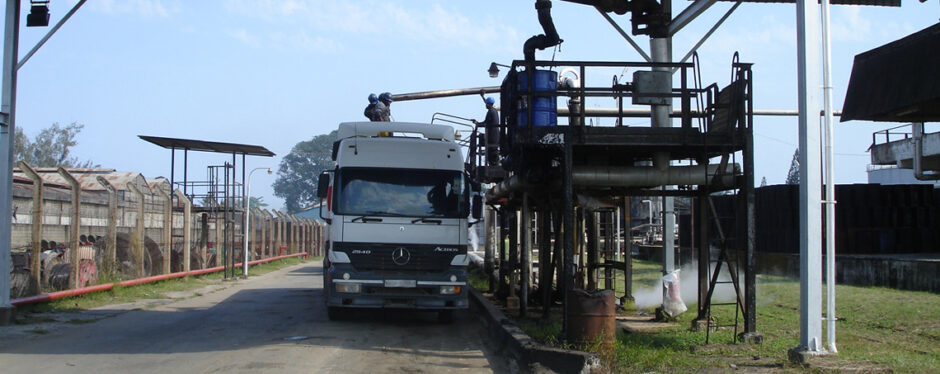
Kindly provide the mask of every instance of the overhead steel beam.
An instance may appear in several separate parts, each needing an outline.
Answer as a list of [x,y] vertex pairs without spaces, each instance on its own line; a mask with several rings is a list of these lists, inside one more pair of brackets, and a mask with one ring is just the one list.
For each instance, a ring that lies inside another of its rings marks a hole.
[[668,27],[668,35],[671,37],[693,20],[708,9],[718,1],[716,0],[697,0],[687,7],[671,21]]
[[714,33],[732,13],[740,6],[741,2],[736,2],[712,27],[689,51],[679,62],[682,63],[686,62],[699,47]]
[[633,40],[631,36],[627,33],[606,13],[600,10],[599,12],[620,34],[647,62],[651,62],[652,60],[650,56],[642,50],[642,48]]

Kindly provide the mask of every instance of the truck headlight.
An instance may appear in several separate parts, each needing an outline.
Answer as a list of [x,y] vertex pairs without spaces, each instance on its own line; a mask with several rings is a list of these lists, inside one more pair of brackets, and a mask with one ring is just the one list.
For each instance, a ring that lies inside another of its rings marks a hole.
[[334,285],[337,293],[361,293],[361,284],[357,283],[338,283]]
[[461,286],[441,286],[440,289],[440,294],[449,295],[455,295],[460,293],[461,291]]

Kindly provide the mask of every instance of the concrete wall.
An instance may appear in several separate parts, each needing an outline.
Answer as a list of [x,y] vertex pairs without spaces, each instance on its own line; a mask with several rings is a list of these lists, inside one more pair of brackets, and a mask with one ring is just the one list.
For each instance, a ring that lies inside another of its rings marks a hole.
[[[887,256],[865,255],[836,255],[836,283],[842,284],[885,287],[906,290],[936,292],[940,292],[940,255],[897,255]],[[799,278],[799,255],[795,254],[771,253],[758,253],[757,259],[758,265],[758,273],[779,275]]]

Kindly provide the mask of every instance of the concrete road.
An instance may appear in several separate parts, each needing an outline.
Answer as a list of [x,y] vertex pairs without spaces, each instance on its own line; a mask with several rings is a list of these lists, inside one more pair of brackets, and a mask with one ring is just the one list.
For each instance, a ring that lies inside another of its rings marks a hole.
[[507,365],[499,355],[488,348],[484,332],[476,317],[466,310],[457,314],[457,321],[450,325],[439,324],[434,313],[371,311],[353,313],[348,321],[332,322],[327,319],[323,301],[321,265],[311,262],[233,283],[207,294],[138,310],[125,311],[106,308],[81,314],[101,319],[88,323],[57,323],[40,333],[0,332],[0,373],[108,373],[112,372],[145,373],[321,372],[326,373],[426,373],[457,372],[476,373],[507,372]]

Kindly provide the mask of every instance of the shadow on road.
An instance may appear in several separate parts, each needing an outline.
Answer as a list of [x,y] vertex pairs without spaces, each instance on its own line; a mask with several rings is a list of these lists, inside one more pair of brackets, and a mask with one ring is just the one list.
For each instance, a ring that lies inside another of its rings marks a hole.
[[[326,348],[357,352],[381,352],[380,356],[428,362],[441,366],[438,370],[450,370],[463,367],[479,367],[480,358],[493,363],[494,354],[487,349],[478,320],[467,311],[459,312],[455,324],[438,324],[436,313],[404,310],[353,310],[344,321],[332,322],[327,319],[323,298],[321,270],[320,264],[311,264],[262,281],[250,282],[217,293],[179,301],[147,310],[135,310],[91,323],[67,328],[23,341],[7,341],[0,343],[0,352],[5,355],[21,355],[25,359],[33,355],[150,355],[229,351],[269,347],[278,350],[287,346],[315,351]],[[476,359],[477,365],[464,364]]]

